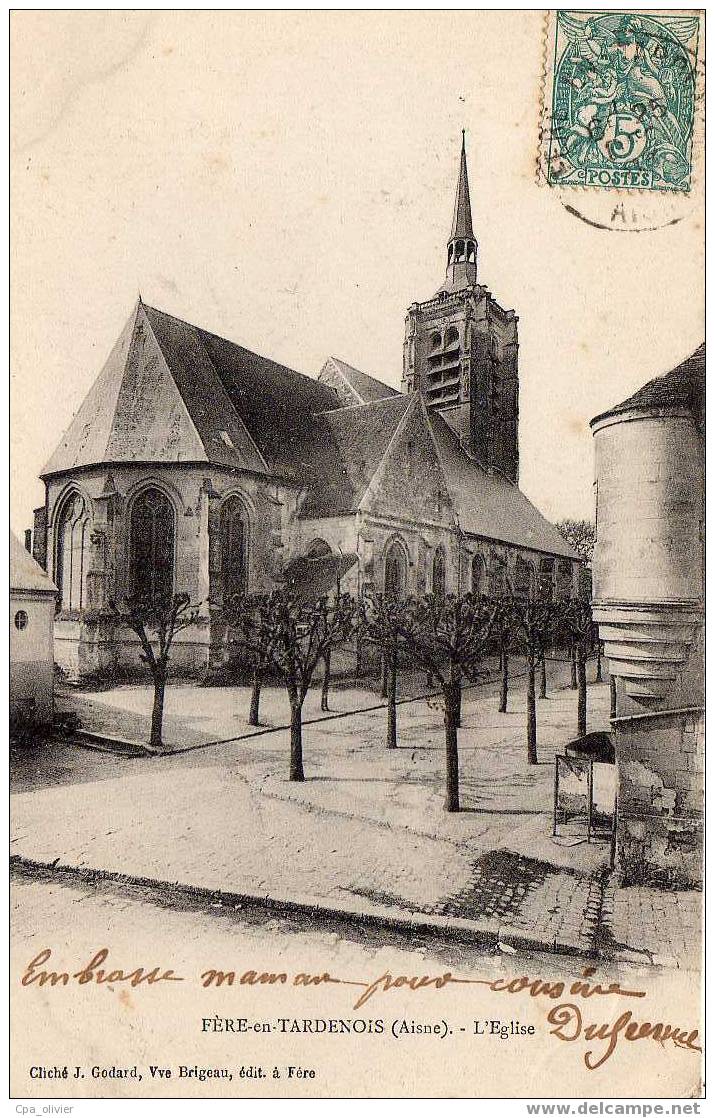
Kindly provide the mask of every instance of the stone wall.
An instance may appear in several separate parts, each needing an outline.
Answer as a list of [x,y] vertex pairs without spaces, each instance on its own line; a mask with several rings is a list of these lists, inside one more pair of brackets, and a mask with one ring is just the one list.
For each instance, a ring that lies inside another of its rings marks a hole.
[[694,885],[702,880],[704,732],[702,714],[694,711],[675,714],[660,713],[619,719],[615,724],[619,788],[617,842],[617,857],[623,884],[657,882],[673,887]]
[[[208,465],[158,464],[149,466],[94,467],[79,474],[51,479],[47,487],[46,546],[48,573],[55,576],[57,520],[67,496],[75,491],[81,494],[91,515],[84,556],[82,608],[71,613],[61,610],[55,622],[55,659],[71,682],[91,676],[144,674],[137,638],[130,631],[117,626],[107,609],[111,600],[120,604],[129,592],[129,530],[132,499],[146,484],[160,488],[170,500],[175,513],[175,592],[184,592],[209,615],[209,606],[222,604],[220,529],[221,504],[230,496],[238,496],[245,507],[248,525],[248,590],[259,591],[272,587],[286,562],[296,501],[296,491],[259,475],[239,473]],[[202,675],[223,637],[220,622],[191,627],[177,635],[172,654],[173,669],[181,674]]]

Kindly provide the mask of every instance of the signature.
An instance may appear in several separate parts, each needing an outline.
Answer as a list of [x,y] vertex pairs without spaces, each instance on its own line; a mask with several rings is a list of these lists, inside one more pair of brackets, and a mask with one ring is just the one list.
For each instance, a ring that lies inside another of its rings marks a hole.
[[[398,989],[414,992],[427,989],[441,990],[450,985],[482,985],[496,993],[544,998],[558,1002],[547,1014],[550,1035],[563,1042],[606,1042],[601,1054],[589,1049],[584,1056],[585,1066],[592,1071],[602,1066],[613,1055],[620,1039],[631,1041],[650,1039],[663,1046],[667,1040],[677,1047],[701,1053],[698,1031],[662,1022],[636,1021],[629,1009],[610,1022],[585,1023],[580,1004],[561,1000],[567,996],[584,1001],[610,997],[645,998],[645,990],[623,988],[619,982],[602,983],[592,980],[597,968],[587,966],[576,981],[549,980],[523,975],[493,979],[461,978],[448,971],[438,975],[394,975],[387,972],[372,980],[349,980],[325,972],[314,974],[250,970],[241,971],[210,968],[201,972],[199,980],[202,987],[285,985],[304,988],[330,984],[358,987],[362,990],[352,1006],[356,1011],[373,998]],[[125,983],[134,987],[186,981],[171,968],[137,966],[128,970],[106,967],[110,949],[102,948],[94,952],[88,963],[77,971],[44,970],[53,953],[46,947],[28,963],[21,978],[22,986],[67,986],[71,983],[102,986],[112,990],[115,984]]]
[[621,1036],[628,1041],[635,1041],[649,1038],[663,1045],[668,1039],[677,1047],[699,1052],[703,1050],[697,1042],[698,1030],[690,1030],[661,1022],[635,1022],[630,1011],[623,1012],[613,1023],[584,1025],[582,1015],[578,1005],[571,1003],[564,1003],[552,1008],[547,1017],[547,1021],[554,1026],[549,1032],[560,1040],[570,1042],[582,1039],[587,1041],[598,1040],[607,1041],[607,1046],[598,1058],[591,1049],[584,1054],[584,1061],[588,1070],[595,1070],[601,1066],[611,1057]]

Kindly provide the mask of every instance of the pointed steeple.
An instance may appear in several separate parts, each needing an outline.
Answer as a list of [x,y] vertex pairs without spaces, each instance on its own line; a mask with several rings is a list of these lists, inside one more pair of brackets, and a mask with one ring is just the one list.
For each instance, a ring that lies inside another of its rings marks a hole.
[[453,291],[477,283],[477,242],[473,232],[465,142],[465,131],[462,129],[462,142],[459,174],[452,226],[448,247],[446,286]]
[[462,144],[459,176],[451,234],[451,240],[459,238],[467,238],[474,239],[473,231],[466,155],[465,142],[465,130],[462,129]]

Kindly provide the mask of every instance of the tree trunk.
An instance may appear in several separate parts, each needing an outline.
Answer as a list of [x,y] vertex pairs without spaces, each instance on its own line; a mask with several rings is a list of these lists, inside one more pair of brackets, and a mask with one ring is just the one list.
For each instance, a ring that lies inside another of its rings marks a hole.
[[259,726],[259,710],[262,680],[260,671],[257,667],[253,673],[249,717],[249,725],[254,726]]
[[304,778],[302,745],[302,703],[297,699],[291,699],[290,746],[290,781],[303,782]]
[[599,683],[603,682],[602,667],[602,646],[599,639],[596,643],[596,671],[595,682]]
[[617,685],[615,676],[610,676],[610,718],[612,719],[616,717],[617,713]]
[[397,680],[397,658],[394,654],[389,657],[387,688],[387,733],[386,744],[387,748],[393,749],[397,748],[397,719],[396,702]]
[[571,676],[570,687],[574,690],[578,688],[577,673],[577,663],[576,646],[575,643],[571,645],[570,653],[571,667]]
[[501,651],[501,688],[500,695],[499,712],[503,713],[507,712],[509,677],[509,655],[508,650],[505,646]]
[[331,654],[329,649],[323,657],[324,668],[321,692],[321,711],[325,712],[329,711],[328,701],[330,681],[331,659]]
[[459,801],[459,772],[457,712],[458,714],[460,684],[451,682],[443,685],[446,756],[446,785],[445,808],[446,812],[458,812],[460,808]]
[[455,698],[455,718],[457,728],[461,728],[462,700],[462,677],[460,669],[452,666],[450,673],[451,677],[451,683],[456,687]]
[[547,679],[545,657],[545,653],[542,652],[539,660],[540,668],[540,681],[539,698],[544,700],[547,696]]
[[163,748],[162,731],[166,682],[166,678],[164,674],[158,675],[154,678],[154,696],[152,714],[149,748],[159,750]]
[[584,642],[579,642],[578,648],[577,665],[578,691],[578,736],[583,738],[586,734],[587,714],[587,692],[586,669],[586,650]]
[[359,680],[362,676],[363,672],[362,655],[362,641],[360,636],[358,635],[356,642],[356,651],[355,674],[355,681]]
[[534,651],[530,650],[527,654],[527,694],[526,698],[527,716],[527,756],[528,764],[538,764],[537,749],[537,730],[536,711],[535,678],[536,672]]
[[383,651],[381,658],[381,698],[387,698],[388,694],[389,658],[386,652]]

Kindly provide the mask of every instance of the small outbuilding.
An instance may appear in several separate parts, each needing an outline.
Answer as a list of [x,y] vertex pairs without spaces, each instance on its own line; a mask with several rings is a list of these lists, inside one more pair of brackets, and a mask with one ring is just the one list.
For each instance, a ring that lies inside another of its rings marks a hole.
[[53,626],[58,590],[46,573],[11,532],[10,540],[10,722],[17,720],[45,723],[52,721],[54,660],[53,655]]

